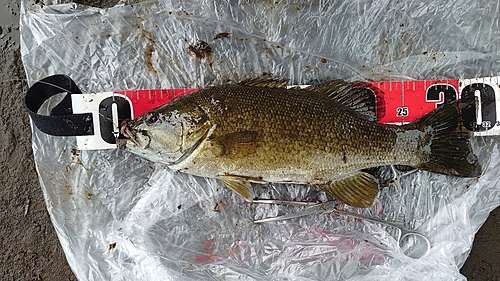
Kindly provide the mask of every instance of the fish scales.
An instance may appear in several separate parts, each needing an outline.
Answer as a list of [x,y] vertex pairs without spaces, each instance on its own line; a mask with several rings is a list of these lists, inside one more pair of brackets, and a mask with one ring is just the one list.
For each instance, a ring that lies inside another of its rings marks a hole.
[[339,80],[312,86],[306,89],[286,89],[283,80],[251,80],[240,84],[209,87],[180,98],[123,125],[121,131],[126,138],[119,141],[119,146],[150,160],[166,164],[171,169],[199,176],[217,178],[248,201],[254,198],[250,183],[264,183],[269,182],[311,184],[343,202],[356,207],[368,207],[375,201],[379,186],[375,178],[362,169],[395,164],[407,165],[435,172],[458,176],[475,176],[481,171],[469,142],[470,134],[458,132],[458,110],[455,106],[446,104],[418,120],[406,126],[390,126],[377,124],[374,120],[375,110],[373,92]]
[[[320,95],[302,90],[291,90],[267,88],[256,90],[250,87],[234,86],[221,88],[216,87],[198,92],[189,97],[199,104],[217,127],[209,138],[214,139],[232,133],[246,131],[256,132],[259,137],[257,151],[248,154],[242,147],[240,152],[222,156],[219,163],[228,174],[243,173],[248,176],[258,178],[262,177],[265,181],[284,181],[302,183],[323,183],[366,167],[385,165],[394,162],[394,158],[408,164],[406,159],[400,159],[409,154],[402,151],[395,151],[396,134],[394,129],[377,125],[372,122],[358,118],[324,95]],[[202,174],[207,162],[213,162],[213,156],[204,154],[200,147],[200,153],[196,158],[197,165],[189,165],[192,172]],[[275,175],[275,171],[281,171],[282,175]]]

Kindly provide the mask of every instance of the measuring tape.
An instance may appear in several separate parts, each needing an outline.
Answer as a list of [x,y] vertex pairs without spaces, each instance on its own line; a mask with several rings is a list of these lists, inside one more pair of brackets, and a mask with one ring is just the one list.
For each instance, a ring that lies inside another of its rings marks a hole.
[[[62,75],[54,75],[34,84],[28,91],[25,102],[29,113],[36,126],[41,130],[49,134],[56,135],[76,136],[78,149],[85,150],[108,149],[116,148],[115,142],[119,132],[119,126],[123,120],[133,119],[149,111],[200,89],[192,88],[128,90],[83,94],[69,77]],[[372,90],[379,100],[383,100],[385,104],[385,114],[377,119],[380,124],[405,124],[413,121],[432,111],[441,104],[458,100],[473,105],[462,109],[462,120],[464,127],[471,131],[476,136],[485,136],[500,135],[500,90],[499,86],[500,76],[471,79],[443,80],[422,80],[379,82],[354,82],[353,85],[365,87]],[[37,112],[43,102],[50,96],[62,92],[71,93],[57,106],[53,109],[50,116],[39,115]]]

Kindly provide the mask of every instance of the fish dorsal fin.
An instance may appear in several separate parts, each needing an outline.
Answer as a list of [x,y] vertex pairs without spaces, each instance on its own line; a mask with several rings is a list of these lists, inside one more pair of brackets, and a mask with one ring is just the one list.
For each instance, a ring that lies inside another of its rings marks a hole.
[[289,81],[289,79],[279,79],[259,78],[252,78],[254,79],[245,80],[239,83],[238,84],[238,85],[247,86],[259,87],[272,88],[286,88],[287,85]]
[[378,98],[374,91],[377,90],[368,86],[370,85],[366,83],[356,82],[350,83],[343,80],[334,80],[329,82],[313,85],[306,88],[304,90],[325,94],[333,100],[347,107],[356,113],[361,117],[374,122],[385,115],[385,103],[383,102],[383,98]]
[[344,203],[354,207],[367,208],[373,205],[379,192],[379,185],[373,176],[364,172],[359,172],[353,176],[342,179],[329,184],[314,186],[317,188],[324,191],[331,196]]

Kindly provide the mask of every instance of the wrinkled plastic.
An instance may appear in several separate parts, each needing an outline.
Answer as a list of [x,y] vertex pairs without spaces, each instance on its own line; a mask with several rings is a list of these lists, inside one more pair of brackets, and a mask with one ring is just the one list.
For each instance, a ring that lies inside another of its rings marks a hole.
[[[33,150],[42,188],[51,218],[72,269],[80,280],[194,280],[199,279],[256,280],[465,280],[459,272],[470,250],[475,233],[500,201],[498,176],[500,172],[499,137],[474,138],[473,145],[485,172],[479,179],[454,178],[422,171],[410,175],[402,181],[402,193],[391,187],[383,189],[377,205],[365,210],[352,210],[393,222],[402,212],[407,226],[428,236],[432,244],[429,255],[420,259],[413,259],[403,254],[388,227],[331,214],[321,214],[284,221],[255,225],[252,220],[292,212],[300,212],[302,207],[248,204],[216,181],[178,173],[120,150],[77,151],[74,138],[48,136],[33,127]],[[482,77],[500,74],[498,5],[490,1],[315,1],[284,2],[264,1],[148,1],[130,5],[121,3],[113,8],[101,9],[74,4],[37,3],[24,0],[21,18],[22,58],[30,84],[51,74],[66,74],[76,81],[84,93],[123,89],[201,87],[265,75],[291,79],[291,84],[304,84],[336,78],[351,80],[445,79]],[[273,185],[256,187],[261,197],[300,200],[326,199],[325,195],[306,186]],[[204,42],[208,43],[210,50],[195,51]]]

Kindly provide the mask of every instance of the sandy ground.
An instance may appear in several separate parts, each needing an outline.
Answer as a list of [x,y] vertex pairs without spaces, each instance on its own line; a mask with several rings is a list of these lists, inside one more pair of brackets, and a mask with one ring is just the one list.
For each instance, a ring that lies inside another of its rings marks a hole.
[[[0,203],[0,235],[1,245],[0,280],[76,280],[68,264],[47,212],[35,169],[31,145],[31,136],[29,120],[23,104],[24,94],[27,89],[24,71],[20,58],[18,22],[19,12],[19,1],[9,0],[0,0],[0,127],[0,141],[3,145],[0,150]],[[500,266],[497,261],[500,256],[500,208],[497,208],[490,216],[477,235],[470,256],[461,271],[470,280],[500,280]],[[81,1],[96,6],[112,6],[112,1]]]
[[20,57],[18,22],[19,14],[19,2],[10,0],[4,2],[0,0],[0,117],[0,142],[4,144],[0,150],[0,220],[1,224],[0,233],[1,243],[0,280],[77,280],[69,267],[61,246],[58,240],[48,214],[38,180],[34,164],[31,146],[31,133],[29,120],[23,104],[24,94],[27,88],[24,71]]

